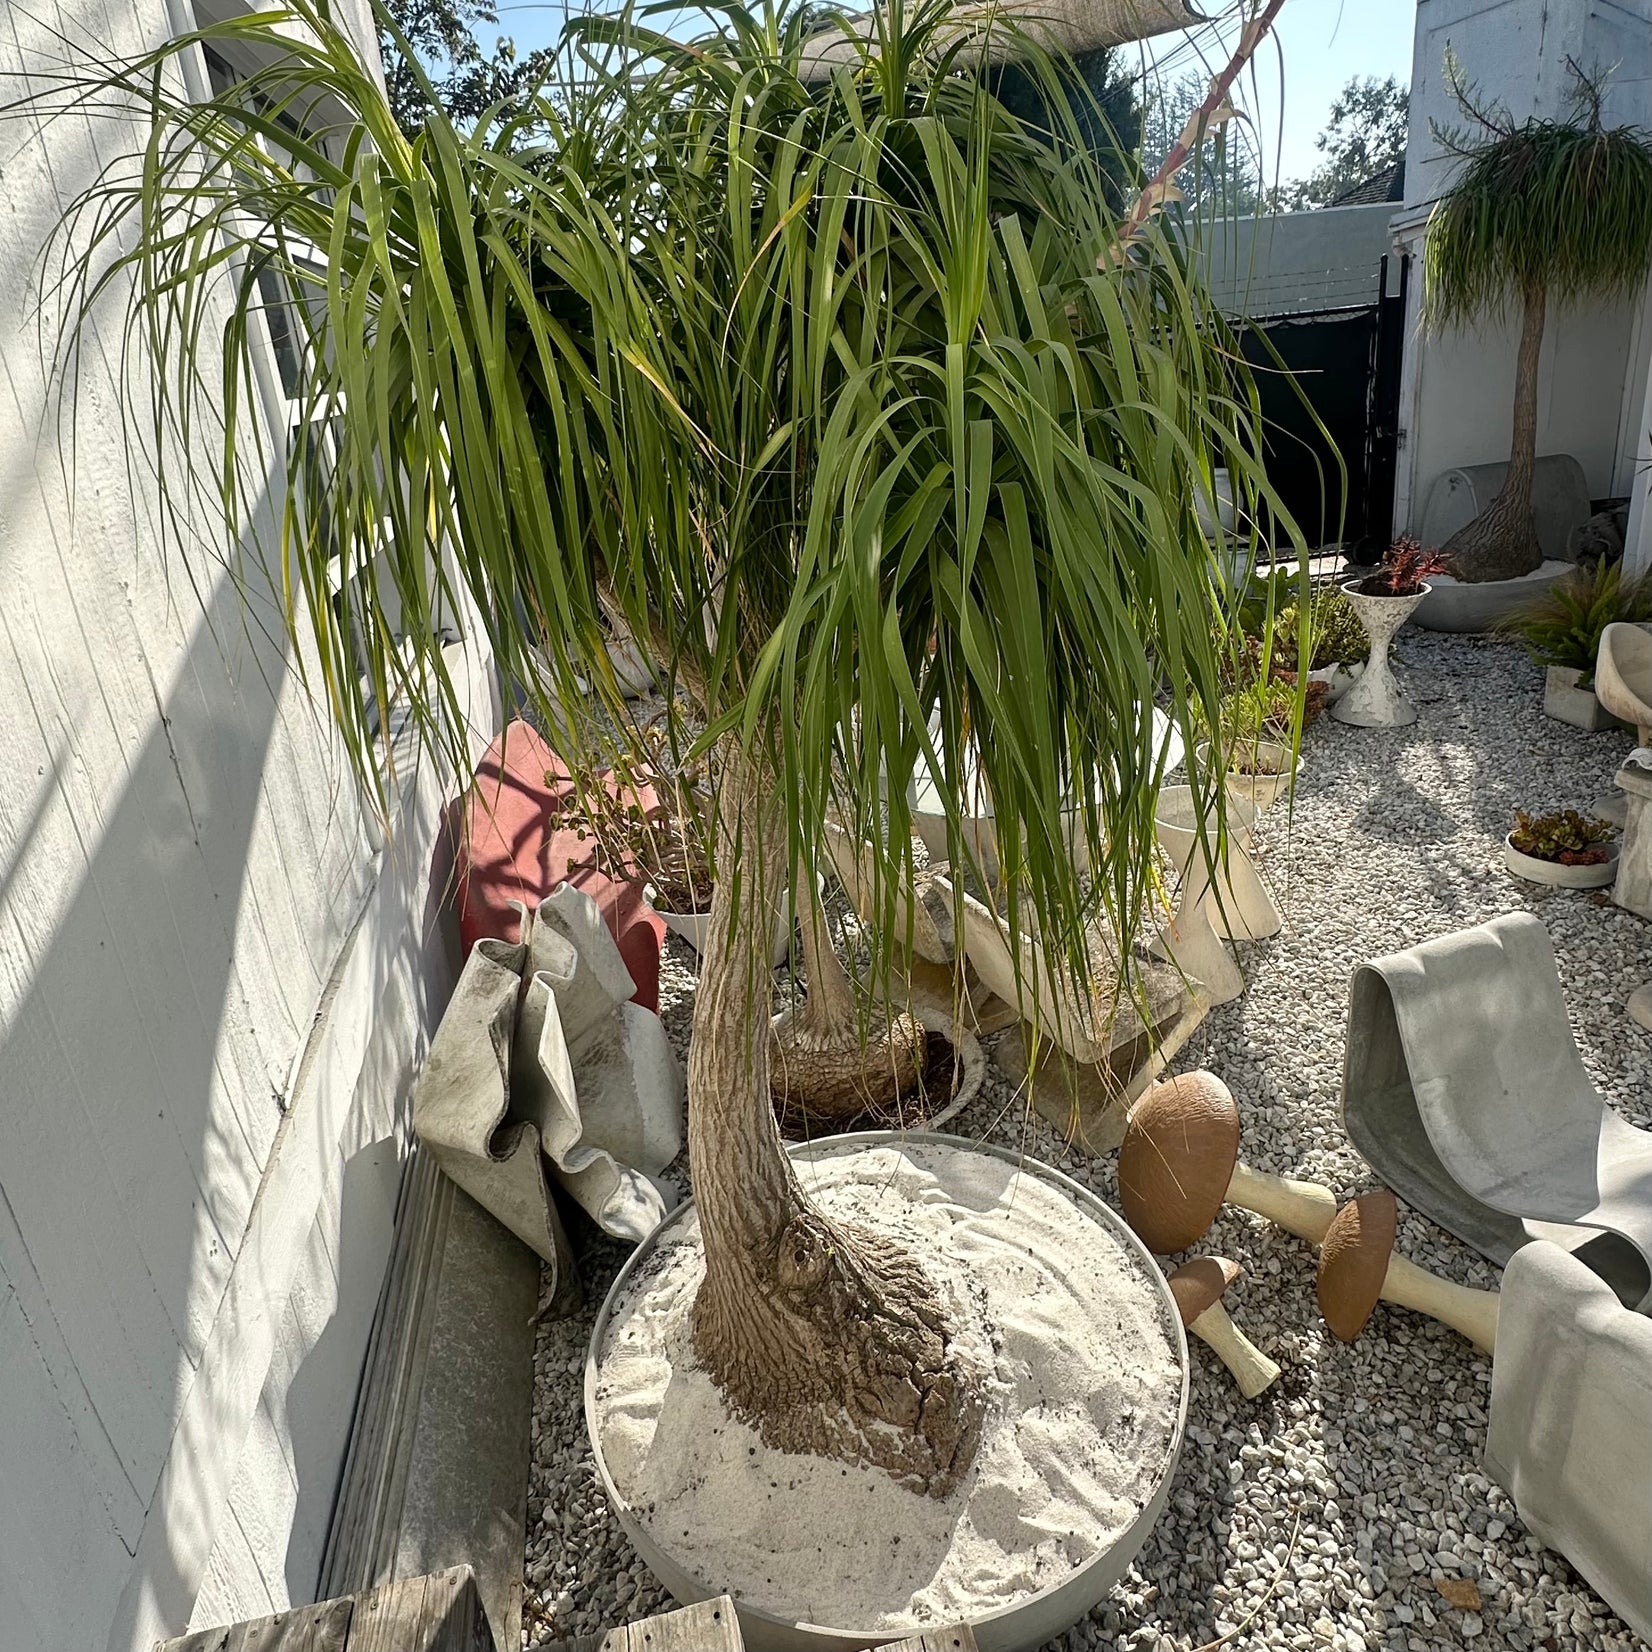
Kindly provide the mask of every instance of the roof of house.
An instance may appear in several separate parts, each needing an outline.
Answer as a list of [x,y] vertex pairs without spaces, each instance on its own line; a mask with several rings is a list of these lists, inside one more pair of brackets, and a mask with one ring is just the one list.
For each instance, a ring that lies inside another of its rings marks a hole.
[[1405,196],[1405,160],[1402,154],[1400,159],[1333,199],[1329,204],[1336,207],[1404,201]]

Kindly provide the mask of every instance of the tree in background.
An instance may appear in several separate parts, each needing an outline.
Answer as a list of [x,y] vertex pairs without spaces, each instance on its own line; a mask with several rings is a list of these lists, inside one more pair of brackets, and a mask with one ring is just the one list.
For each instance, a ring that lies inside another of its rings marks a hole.
[[[1075,55],[1060,66],[1067,87],[1065,115],[1076,128],[1081,142],[1109,180],[1111,203],[1118,207],[1127,188],[1135,182],[1129,160],[1141,141],[1142,113],[1134,77],[1121,70],[1115,49],[1103,46]],[[988,78],[999,101],[1028,127],[1049,129],[1053,139],[1065,122],[1052,118],[1041,82],[1022,64],[1011,60],[992,71]]]
[[1307,178],[1295,180],[1280,191],[1277,205],[1284,211],[1328,206],[1347,192],[1402,160],[1406,150],[1409,103],[1409,91],[1392,76],[1382,80],[1357,76],[1349,80],[1333,104],[1326,127],[1316,140],[1316,147],[1327,159]]
[[1601,126],[1601,86],[1568,58],[1576,84],[1573,121],[1529,119],[1517,126],[1506,110],[1480,102],[1448,55],[1447,72],[1470,127],[1435,135],[1464,164],[1455,185],[1434,210],[1425,241],[1426,317],[1436,327],[1505,316],[1514,304],[1521,314],[1509,467],[1503,486],[1488,507],[1445,545],[1456,578],[1474,582],[1519,577],[1542,562],[1532,507],[1540,355],[1548,303],[1625,295],[1643,282],[1652,250],[1652,136],[1640,128]]
[[402,130],[411,138],[424,126],[432,111],[431,92],[452,120],[462,126],[475,122],[488,108],[527,93],[540,79],[551,54],[541,49],[519,58],[513,39],[500,36],[490,53],[484,53],[474,34],[478,26],[497,28],[498,16],[494,0],[385,0],[379,39],[391,107]]

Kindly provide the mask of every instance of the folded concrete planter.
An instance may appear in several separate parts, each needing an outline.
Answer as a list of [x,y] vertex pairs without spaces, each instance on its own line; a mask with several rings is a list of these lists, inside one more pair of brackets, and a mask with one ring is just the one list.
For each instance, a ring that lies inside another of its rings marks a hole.
[[1357,681],[1330,707],[1329,714],[1338,721],[1360,727],[1405,726],[1417,720],[1416,708],[1401,694],[1389,663],[1389,645],[1395,633],[1427,597],[1432,587],[1426,583],[1418,593],[1402,596],[1375,595],[1359,590],[1359,582],[1351,581],[1341,587],[1371,642],[1371,653]]
[[1520,852],[1506,835],[1504,842],[1504,858],[1506,867],[1518,877],[1530,882],[1572,889],[1588,889],[1604,887],[1613,883],[1618,875],[1619,847],[1615,844],[1600,845],[1606,856],[1604,860],[1592,864],[1572,865],[1542,859]]
[[865,1132],[792,1148],[802,1183],[830,1214],[896,1237],[915,1252],[954,1306],[953,1334],[998,1373],[974,1465],[947,1499],[924,1497],[877,1470],[772,1450],[729,1410],[691,1354],[687,1318],[704,1266],[695,1207],[684,1204],[637,1249],[615,1282],[595,1326],[585,1372],[585,1411],[598,1473],[626,1534],[657,1578],[682,1602],[733,1594],[747,1648],[847,1652],[967,1620],[982,1652],[1038,1647],[1080,1620],[1120,1578],[1165,1506],[1181,1448],[1188,1393],[1187,1347],[1172,1295],[1156,1263],[1121,1220],[1084,1188],[1022,1155],[953,1137]]
[[1587,731],[1598,731],[1622,726],[1620,720],[1602,706],[1592,687],[1579,686],[1585,674],[1583,670],[1561,666],[1548,666],[1545,673],[1544,711],[1549,717]]
[[1463,583],[1445,574],[1433,576],[1429,591],[1417,608],[1415,621],[1425,629],[1461,633],[1479,633],[1494,630],[1501,621],[1541,596],[1559,579],[1575,571],[1575,563],[1550,558],[1529,574],[1510,580]]

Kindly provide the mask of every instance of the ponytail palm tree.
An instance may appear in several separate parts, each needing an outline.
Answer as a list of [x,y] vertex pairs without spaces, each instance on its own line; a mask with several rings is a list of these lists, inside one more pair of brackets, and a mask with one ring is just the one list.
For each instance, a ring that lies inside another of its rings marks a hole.
[[[947,4],[891,5],[870,42],[819,85],[799,76],[808,14],[786,3],[720,8],[712,36],[684,45],[623,18],[571,26],[555,83],[529,108],[463,132],[437,115],[411,142],[319,0],[289,3],[201,31],[264,69],[205,105],[178,96],[167,59],[193,41],[62,89],[72,100],[139,104],[153,139],[133,168],[107,175],[81,204],[76,307],[126,291],[133,328],[162,363],[152,424],[197,431],[190,471],[223,502],[230,544],[273,564],[295,633],[314,634],[323,694],[365,787],[383,786],[375,704],[405,703],[427,752],[458,765],[464,748],[438,636],[443,614],[471,606],[504,674],[529,684],[565,749],[628,737],[604,645],[604,616],[618,616],[661,662],[679,743],[711,755],[717,777],[713,935],[702,962],[689,1062],[689,1141],[707,1265],[693,1320],[697,1353],[734,1408],[775,1444],[878,1464],[917,1489],[943,1495],[970,1465],[985,1396],[920,1261],[900,1245],[827,1219],[802,1192],[778,1137],[768,1089],[769,925],[794,883],[811,885],[830,823],[871,845],[873,970],[888,968],[900,891],[915,873],[906,789],[921,761],[945,780],[954,858],[970,859],[958,793],[972,763],[991,793],[1009,906],[1086,983],[1091,924],[1106,920],[1125,959],[1154,888],[1153,817],[1163,758],[1150,715],[1157,695],[1188,737],[1217,719],[1226,634],[1196,504],[1215,464],[1235,477],[1245,521],[1284,520],[1259,471],[1255,397],[1231,342],[1152,225],[1119,257],[1102,169],[1079,137],[1026,129],[938,39]],[[306,346],[300,424],[328,428],[328,463],[305,441],[286,454],[279,532],[260,541],[251,509],[264,462],[235,414],[252,381],[256,311],[273,279]],[[1091,875],[1080,881],[1062,808],[1076,806]],[[1059,71],[1030,43],[1026,59],[1064,105]],[[274,118],[303,112],[303,137]],[[1193,777],[1218,811],[1219,784]]]
[[1504,113],[1481,106],[1461,87],[1458,98],[1473,123],[1472,135],[1448,137],[1448,147],[1466,162],[1462,174],[1431,216],[1425,243],[1426,306],[1435,326],[1459,324],[1517,303],[1522,323],[1516,365],[1510,463],[1503,485],[1489,506],[1445,545],[1454,575],[1467,582],[1511,578],[1533,571],[1542,561],[1532,508],[1540,354],[1549,305],[1626,294],[1643,282],[1652,252],[1652,135],[1632,127],[1602,127],[1600,90],[1575,70],[1580,119],[1567,123],[1532,118],[1517,125]]

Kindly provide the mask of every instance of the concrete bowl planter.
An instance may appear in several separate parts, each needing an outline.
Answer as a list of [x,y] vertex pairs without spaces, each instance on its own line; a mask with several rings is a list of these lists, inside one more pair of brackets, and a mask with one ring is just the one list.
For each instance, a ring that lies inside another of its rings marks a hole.
[[1429,592],[1416,609],[1416,623],[1428,630],[1461,633],[1480,633],[1494,630],[1500,622],[1545,594],[1557,580],[1575,571],[1575,563],[1547,558],[1535,571],[1511,580],[1462,583],[1445,574],[1432,577]]
[[1593,689],[1579,686],[1586,673],[1580,669],[1552,665],[1546,668],[1543,709],[1548,716],[1569,725],[1591,732],[1626,726],[1602,706]]
[[1358,661],[1351,664],[1335,663],[1329,666],[1313,669],[1307,673],[1307,682],[1324,684],[1327,690],[1325,705],[1332,705],[1353,686],[1364,669],[1364,661]]
[[1504,842],[1504,860],[1508,870],[1525,881],[1570,889],[1595,889],[1612,884],[1616,879],[1619,860],[1619,846],[1614,843],[1600,845],[1607,858],[1599,862],[1583,865],[1568,865],[1531,856],[1517,850],[1506,835]]
[[[986,1073],[987,1057],[978,1037],[966,1027],[944,1026],[925,1021],[926,1031],[938,1034],[945,1044],[945,1061],[950,1070],[945,1097],[938,1096],[931,1110],[921,1114],[901,1108],[897,1115],[904,1132],[936,1131],[949,1122],[979,1094]],[[771,1025],[777,1033],[785,1028],[796,1011],[789,1006],[772,1017]],[[853,1122],[865,1124],[869,1130],[874,1122],[893,1125],[897,1120],[890,1118],[880,1120],[869,1110],[862,1119]],[[824,1135],[807,1138],[792,1137],[783,1121],[782,1130],[789,1140],[825,1139]]]
[[[1150,1469],[1139,1477],[1111,1540],[1034,1591],[966,1614],[981,1652],[1012,1652],[1039,1647],[1082,1619],[1121,1578],[1168,1502],[1185,1430],[1189,1388],[1186,1341],[1167,1282],[1154,1259],[1118,1216],[1086,1189],[1049,1167],[995,1146],[940,1134],[869,1131],[797,1144],[789,1149],[807,1183],[831,1174],[829,1160],[859,1154],[873,1164],[923,1165],[951,1160],[995,1189],[1027,1189],[1013,1196],[1000,1190],[990,1205],[973,1207],[964,1224],[1017,1222],[1024,1204],[1061,1208],[1066,1220],[1098,1234],[1163,1339]],[[675,1210],[626,1261],[596,1319],[585,1367],[584,1412],[597,1472],[620,1524],[655,1577],[683,1604],[734,1593],[744,1644],[754,1652],[859,1652],[939,1625],[820,1622],[771,1610],[756,1602],[763,1580],[749,1587],[711,1563],[687,1559],[677,1528],[688,1519],[651,1519],[653,1504],[629,1499],[615,1478],[659,1457],[662,1474],[680,1466],[680,1440],[648,1441],[639,1459],[637,1441],[627,1439],[629,1389],[617,1399],[604,1385],[604,1371],[635,1325],[654,1311],[654,1294],[688,1247],[697,1248],[695,1209],[691,1200]],[[840,1562],[827,1557],[807,1588],[817,1616],[827,1616],[833,1584],[843,1573]],[[976,1482],[976,1469],[955,1495],[973,1509],[981,1493],[996,1494],[997,1483]],[[942,1518],[946,1544],[956,1543],[961,1507]],[[761,1513],[750,1523],[759,1541],[769,1540]],[[669,1379],[668,1395],[684,1381],[679,1365]],[[898,1527],[909,1543],[923,1541],[910,1527]],[[880,1177],[865,1184],[870,1192],[891,1185]],[[605,1438],[604,1419],[615,1418],[615,1436]],[[818,1535],[831,1535],[830,1522],[810,1527]],[[889,1495],[914,1500],[917,1494],[893,1488]],[[737,1443],[732,1449],[737,1463],[745,1457]],[[839,1180],[840,1193],[859,1184]]]

